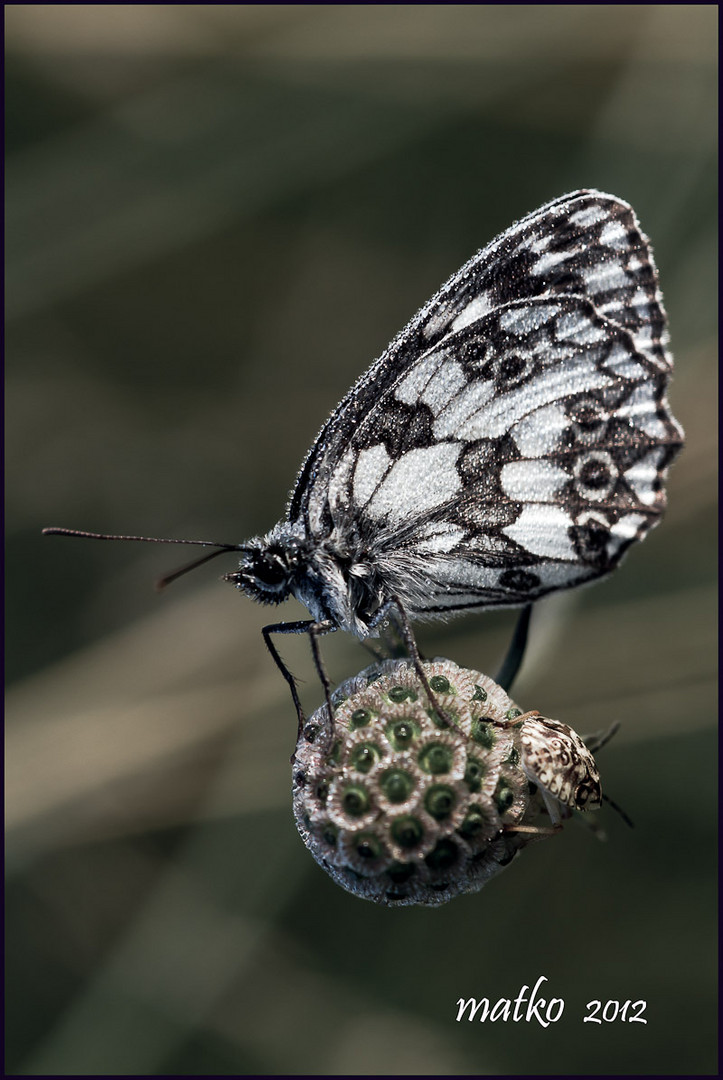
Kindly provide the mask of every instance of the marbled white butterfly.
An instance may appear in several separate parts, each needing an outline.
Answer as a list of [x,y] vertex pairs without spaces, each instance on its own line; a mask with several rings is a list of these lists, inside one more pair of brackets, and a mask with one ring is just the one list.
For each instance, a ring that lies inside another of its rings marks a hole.
[[319,657],[317,635],[342,628],[362,638],[377,636],[388,615],[396,619],[421,678],[425,680],[409,623],[480,608],[523,605],[552,591],[585,583],[611,572],[629,546],[657,522],[665,506],[664,478],[684,437],[665,400],[671,367],[665,314],[650,246],[629,204],[593,189],[559,197],[515,224],[464,265],[419,312],[347,394],[324,425],[300,470],[284,519],[266,535],[239,545],[213,545],[216,550],[166,578],[166,582],[226,549],[240,551],[239,569],[225,577],[254,600],[277,605],[292,594],[308,608],[312,619],[265,627],[265,642],[290,685],[301,724],[303,716],[294,682],[270,639],[271,633],[308,633],[328,698],[329,688]]

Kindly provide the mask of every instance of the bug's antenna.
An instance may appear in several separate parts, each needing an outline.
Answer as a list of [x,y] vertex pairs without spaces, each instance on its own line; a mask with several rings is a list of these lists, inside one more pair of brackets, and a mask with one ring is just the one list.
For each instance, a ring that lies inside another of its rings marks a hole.
[[620,806],[604,793],[602,793],[602,800],[606,802],[609,806],[619,814],[623,820],[630,828],[635,828],[634,824],[630,818]]
[[225,552],[241,550],[244,545],[198,540],[188,540],[98,533],[57,527],[47,527],[42,530],[43,535],[55,535],[102,540],[143,542],[152,543],[197,545],[216,549],[170,572],[157,580],[155,586],[159,591],[191,570]]
[[617,732],[620,728],[620,722],[615,720],[607,730],[603,731],[599,731],[583,737],[583,741],[592,754],[597,754],[601,748],[607,744]]

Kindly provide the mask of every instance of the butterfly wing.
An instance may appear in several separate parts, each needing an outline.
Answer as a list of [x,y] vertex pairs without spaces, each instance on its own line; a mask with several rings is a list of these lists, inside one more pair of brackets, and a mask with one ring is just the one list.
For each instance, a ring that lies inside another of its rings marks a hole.
[[643,535],[664,509],[663,475],[683,438],[664,400],[671,361],[667,353],[665,319],[650,248],[628,204],[597,192],[579,192],[554,201],[512,227],[451,278],[352,389],[328,421],[307,458],[291,501],[288,516],[317,541],[336,532],[406,604],[410,614],[431,617],[470,607],[519,603],[609,572],[632,541]]

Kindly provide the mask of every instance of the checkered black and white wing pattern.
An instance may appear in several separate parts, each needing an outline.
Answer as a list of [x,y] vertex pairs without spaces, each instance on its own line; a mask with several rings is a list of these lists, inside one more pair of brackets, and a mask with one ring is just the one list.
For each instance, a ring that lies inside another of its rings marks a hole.
[[665,507],[665,472],[682,443],[682,432],[667,407],[666,392],[672,362],[667,350],[666,319],[651,250],[631,208],[619,199],[594,191],[581,191],[558,199],[519,222],[471,260],[434,296],[348,394],[323,428],[302,469],[289,506],[289,521],[319,545],[331,541],[339,553],[347,550],[357,572],[383,582],[383,592],[398,595],[411,617],[435,617],[470,608],[524,603],[550,591],[588,581],[612,570],[631,543],[645,535]]

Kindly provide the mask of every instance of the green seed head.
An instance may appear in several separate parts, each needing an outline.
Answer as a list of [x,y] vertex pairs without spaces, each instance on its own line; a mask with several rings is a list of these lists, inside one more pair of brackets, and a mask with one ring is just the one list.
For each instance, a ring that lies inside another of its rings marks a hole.
[[460,834],[466,839],[470,839],[476,836],[484,830],[487,822],[483,810],[478,805],[471,805],[459,829]]
[[366,708],[359,708],[354,711],[350,718],[350,730],[354,731],[358,728],[368,725],[374,717],[372,711]]
[[332,847],[336,846],[339,831],[336,825],[331,822],[327,822],[324,826],[322,832],[322,838],[326,844]]
[[411,776],[406,772],[400,769],[390,769],[383,774],[380,781],[380,788],[388,800],[393,803],[402,803],[410,796],[414,788],[414,782]]
[[486,718],[477,718],[473,720],[471,732],[473,740],[485,748],[490,749],[495,745],[496,739],[491,726],[488,722]]
[[451,688],[449,680],[444,675],[435,675],[430,678],[429,683],[431,689],[437,693],[448,693]]
[[417,760],[420,766],[425,772],[433,774],[442,774],[448,772],[452,766],[454,758],[452,750],[447,746],[440,743],[429,743],[420,750]]
[[381,755],[379,748],[376,744],[366,743],[361,743],[355,747],[351,754],[350,759],[351,764],[354,769],[365,774],[369,772],[373,766],[380,759]]
[[431,852],[426,856],[424,861],[431,870],[436,871],[443,871],[453,867],[459,856],[459,850],[457,845],[453,841],[448,838],[444,838],[439,841]]
[[341,740],[336,740],[330,752],[326,758],[326,763],[330,765],[338,764],[340,759],[341,747]]
[[410,815],[405,815],[394,820],[391,827],[391,834],[393,838],[399,846],[405,849],[411,849],[417,847],[423,838],[424,831],[420,822]]
[[379,858],[382,853],[382,846],[377,837],[372,834],[363,834],[357,841],[355,846],[356,852],[362,859],[371,861]]
[[412,743],[420,731],[419,722],[410,718],[402,718],[394,721],[386,727],[386,733],[395,751],[402,751],[408,748]]
[[319,726],[316,722],[310,721],[304,726],[303,733],[304,739],[309,743],[314,743],[319,733]]
[[495,790],[494,796],[494,800],[500,814],[503,814],[513,805],[515,797],[514,792],[504,777],[500,777]]
[[481,788],[481,782],[486,772],[486,768],[483,762],[476,758],[470,757],[467,762],[465,771],[464,780],[471,792],[478,792]]
[[454,791],[450,788],[444,785],[437,784],[431,786],[427,791],[425,795],[424,802],[425,807],[429,814],[437,820],[442,820],[448,817],[454,808],[456,800]]
[[408,864],[400,863],[393,863],[389,868],[387,872],[390,879],[396,884],[402,884],[414,876],[416,872],[416,867],[413,862]]
[[387,692],[387,696],[390,702],[397,704],[407,701],[416,701],[417,695],[415,691],[406,687],[400,685],[391,687]]
[[343,809],[346,814],[352,817],[357,817],[362,815],[369,809],[370,803],[370,799],[369,794],[365,788],[360,785],[349,785],[344,791],[341,798],[341,804]]
[[328,779],[323,779],[316,785],[316,796],[321,803],[325,802],[328,796],[329,788]]

